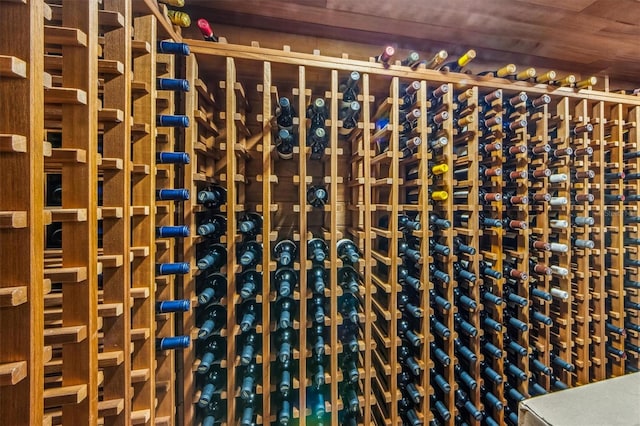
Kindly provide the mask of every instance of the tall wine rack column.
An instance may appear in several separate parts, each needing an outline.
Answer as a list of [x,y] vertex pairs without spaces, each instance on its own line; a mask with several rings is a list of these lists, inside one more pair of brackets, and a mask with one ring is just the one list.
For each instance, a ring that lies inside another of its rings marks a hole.
[[[529,262],[525,269],[529,271],[531,302],[536,304],[538,312],[546,316],[553,318],[550,314],[550,306],[555,297],[550,291],[551,270],[549,266],[549,252],[530,249],[530,245],[527,240],[526,247],[530,255]],[[530,141],[528,145],[540,152],[530,160],[531,168],[545,168],[550,170],[552,174],[556,173],[555,164],[562,156],[555,157],[556,150],[552,148],[549,140],[548,127],[549,110],[548,103],[544,103],[541,107],[529,111],[529,129]],[[530,228],[528,240],[549,241],[549,220],[556,220],[550,213],[548,199],[551,185],[548,178],[540,181],[529,189],[529,222]],[[531,344],[537,351],[537,359],[545,365],[550,366],[550,353],[553,347],[550,338],[551,331],[549,327],[540,327],[535,335],[530,338]],[[536,384],[548,391],[550,384],[550,375],[539,373],[532,377],[529,386],[530,397],[536,394],[532,389]],[[538,296],[533,292],[542,292],[541,294],[551,294],[551,300]],[[549,152],[543,149],[549,145]]]
[[[619,269],[617,265],[612,265],[612,273],[617,274],[617,279],[607,271],[609,263],[605,261],[610,254],[621,260],[623,251],[622,235],[618,229],[613,230],[619,247],[613,246],[613,250],[608,248],[605,236],[610,233],[606,220],[611,214],[622,215],[624,211],[622,209],[617,212],[609,212],[604,199],[606,181],[603,174],[611,169],[605,164],[605,157],[610,156],[621,144],[614,134],[611,123],[605,116],[605,102],[597,102],[593,108],[592,120],[594,128],[590,146],[594,149],[589,168],[595,172],[594,178],[589,183],[589,192],[595,196],[595,202],[589,205],[588,215],[594,218],[594,225],[591,229],[591,236],[593,243],[589,262],[590,266],[590,272],[589,276],[591,297],[590,308],[592,319],[589,332],[592,337],[590,352],[590,357],[592,361],[590,374],[591,380],[597,381],[602,380],[606,377],[607,364],[606,347],[607,341],[605,328],[607,323],[608,311],[605,305],[608,298],[606,282],[615,279],[616,283],[615,289],[621,286],[621,281],[623,277],[623,269]],[[617,112],[622,120],[622,111],[618,110],[611,113]],[[621,123],[613,118],[613,126]],[[623,187],[620,181],[619,189]]]
[[[113,315],[103,315],[103,345],[98,357],[98,364],[104,375],[102,398],[98,405],[99,415],[111,424],[124,426],[129,424],[131,415],[131,324],[130,291],[131,280],[130,245],[131,222],[129,213],[131,196],[131,42],[131,25],[106,25],[103,18],[100,23],[104,33],[105,45],[103,49],[103,59],[99,59],[99,64],[115,66],[116,72],[103,73],[104,82],[102,100],[103,105],[97,116],[102,125],[102,156],[99,168],[103,178],[103,204],[98,209],[98,218],[102,220],[102,242],[103,256],[119,256],[122,261],[122,265],[104,269],[102,287],[103,291],[102,306],[112,308]],[[99,20],[108,13],[121,18],[123,23],[131,23],[131,11],[130,2],[123,0],[104,1],[104,9],[99,12]]]
[[44,378],[41,370],[45,359],[43,333],[43,295],[51,283],[44,280],[43,265],[45,221],[43,183],[44,140],[43,123],[44,84],[43,45],[44,5],[40,0],[23,3],[2,2],[3,34],[0,38],[0,60],[4,65],[0,67],[0,108],[3,112],[0,124],[0,178],[3,194],[0,200],[0,251],[2,255],[0,262],[0,314],[2,318],[0,356],[0,416],[19,424],[43,424],[43,398]]
[[[577,239],[590,240],[590,226],[586,226],[572,231],[572,238],[567,241],[567,246],[572,248],[572,265],[574,294],[575,324],[574,322],[575,344],[574,349],[576,356],[576,384],[589,384],[589,373],[591,362],[589,355],[590,342],[589,329],[591,318],[589,307],[590,294],[588,277],[589,273],[589,249],[577,247],[573,242]],[[572,213],[583,215],[587,214],[589,201],[585,199],[575,198],[584,195],[593,195],[588,193],[589,177],[579,173],[588,173],[590,169],[588,167],[591,155],[584,154],[575,156],[571,172],[576,178],[571,187],[571,191],[568,198]],[[578,127],[589,123],[587,104],[587,100],[581,100],[575,107],[575,116],[571,123],[569,138],[576,149],[589,147],[590,135],[586,132],[577,132]]]
[[[233,115],[236,110],[236,100],[234,86],[236,79],[236,66],[233,58],[226,58],[225,100],[226,104],[225,108],[226,142],[225,146],[226,161],[227,205],[226,203],[227,221],[227,295],[228,299],[227,308],[227,332],[229,337],[227,341],[227,354],[228,366],[236,360],[236,335],[238,331],[236,305],[238,301],[238,296],[236,288],[236,273],[239,269],[236,263],[236,239],[237,233],[236,212],[244,210],[244,206],[238,203],[239,196],[236,192],[236,186],[235,182],[237,166],[235,148],[237,137]],[[236,399],[236,371],[227,370],[227,388],[229,393],[227,401],[227,425],[236,424],[237,412],[243,412],[241,407],[236,411],[238,405]]]
[[[619,324],[623,324],[626,334],[625,340],[627,355],[625,372],[637,372],[640,367],[640,354],[638,350],[640,346],[640,312],[636,310],[629,310],[625,318],[617,319]],[[640,145],[640,107],[636,106],[628,109],[627,118],[628,133],[626,138],[620,142],[623,150],[623,159],[625,166],[631,166],[630,173],[640,173],[640,161],[637,157],[628,160],[624,158],[625,154],[637,151]],[[636,284],[640,275],[638,266],[625,267],[623,280],[627,299],[639,302],[640,290]],[[640,211],[639,196],[640,192],[638,181],[635,177],[625,185],[627,190],[628,198],[627,207],[631,215],[638,215]],[[624,246],[625,252],[629,252],[632,259],[640,259],[637,241],[640,237],[640,233],[637,226],[626,228]],[[632,239],[637,240],[632,243]]]
[[[45,391],[45,409],[62,406],[62,422],[66,424],[86,424],[87,420],[96,422],[98,415],[98,277],[105,260],[98,263],[97,237],[97,179],[98,95],[96,82],[98,77],[98,11],[96,3],[73,4],[63,1],[61,17],[55,20],[63,25],[45,28],[45,52],[62,56],[60,87],[51,87],[44,95],[48,115],[59,109],[61,115],[47,125],[48,129],[60,132],[62,139],[46,165],[47,169],[61,172],[62,194],[61,207],[50,208],[53,222],[62,222],[62,256],[51,253],[57,259],[45,273],[54,283],[61,283],[62,295],[62,326],[45,330],[45,342],[62,344],[62,387],[57,388],[51,383]],[[79,68],[87,72],[77,73]]]
[[[393,78],[387,93],[391,95],[385,98],[371,119],[375,124],[374,133],[371,137],[372,142],[380,146],[388,145],[388,151],[376,150],[376,156],[371,159],[372,212],[376,212],[372,220],[372,230],[376,235],[376,244],[372,254],[377,264],[373,281],[384,292],[372,300],[375,315],[382,319],[372,325],[374,341],[379,349],[374,356],[377,371],[385,373],[375,377],[374,394],[379,401],[378,412],[373,412],[375,421],[395,425],[398,421],[398,413],[397,400],[401,397],[397,385],[397,376],[401,371],[397,361],[397,351],[396,342],[400,343],[401,339],[397,338],[398,322],[401,316],[397,308],[397,271],[399,260],[398,246],[400,241],[398,235],[398,181],[399,177],[398,164],[398,105],[399,82],[397,78]],[[387,229],[383,229],[379,222],[383,216],[388,216]]]
[[[633,290],[625,292],[625,269],[632,264],[632,256],[627,255],[624,248],[625,244],[626,226],[637,226],[633,219],[639,213],[625,209],[624,198],[624,180],[620,173],[624,173],[624,141],[628,134],[623,106],[619,104],[609,106],[609,111],[602,111],[606,106],[599,102],[599,109],[607,116],[599,115],[599,121],[605,125],[598,126],[596,122],[594,135],[601,134],[600,144],[604,144],[605,149],[600,160],[603,165],[597,174],[601,190],[601,206],[606,222],[605,233],[607,237],[605,242],[606,246],[605,262],[607,266],[605,279],[601,280],[607,287],[606,301],[602,300],[599,305],[600,311],[594,309],[594,314],[608,314],[606,317],[601,315],[598,328],[592,327],[591,333],[595,348],[600,348],[603,365],[599,375],[594,379],[599,380],[607,377],[624,375],[626,371],[625,365],[627,356],[626,350],[626,332],[623,331],[625,318],[630,318],[626,311],[626,300],[631,300]],[[605,371],[607,367],[611,371],[608,376]],[[606,295],[603,287],[602,296]]]
[[[302,307],[312,295],[307,282],[312,263],[307,246],[307,240],[314,237],[309,235],[307,215],[307,209],[305,208],[307,173],[307,160],[306,151],[302,145],[306,144],[307,132],[306,125],[302,125],[302,115],[307,105],[306,70],[305,66],[299,66],[298,71],[298,86],[292,90],[293,94],[298,94],[297,108],[301,116],[298,119],[298,145],[297,156],[298,164],[297,171],[297,175],[298,191],[296,203],[298,203],[298,226],[294,233],[294,239],[298,244],[300,265],[298,278],[301,304],[300,315],[301,324],[307,324],[307,316],[301,315],[306,312],[306,307]],[[300,385],[299,400],[300,425],[306,425],[308,412],[312,411],[306,407],[314,403],[309,401],[307,390],[312,382],[311,374],[308,374],[308,369],[311,365],[311,338],[307,331],[307,327],[301,327],[299,336],[300,348],[302,355],[299,363],[298,376]],[[336,346],[330,346],[331,351],[336,350]],[[329,291],[335,291],[332,287]],[[325,376],[328,374],[325,369]],[[296,124],[294,117],[294,125]],[[326,322],[324,325],[326,330]]]
[[[131,423],[135,424],[155,422],[155,284],[155,177],[151,172],[155,167],[156,143],[155,139],[156,125],[156,20],[152,15],[134,19],[134,43],[142,44],[147,52],[136,52],[133,61],[133,70],[136,86],[143,86],[147,91],[138,93],[132,103],[133,113],[132,136],[132,158],[134,165],[132,180],[132,204],[131,208],[132,222],[132,247],[149,247],[150,256],[134,258],[132,265],[132,294],[134,298],[131,323],[131,336],[133,346],[131,380],[133,388]],[[142,168],[142,173],[136,172]]]
[[[175,401],[175,392],[174,388],[175,378],[175,350],[156,350],[154,374],[156,382],[155,387],[157,404],[155,405],[156,425],[169,425],[173,424]],[[175,176],[180,172],[178,164],[162,164],[154,159],[155,177],[155,184],[157,189],[172,189],[177,181]],[[155,201],[155,222],[156,227],[173,226],[178,202],[174,201]],[[157,127],[156,138],[156,152],[172,152],[176,150],[176,138],[181,128],[167,127]],[[159,239],[155,243],[155,262],[158,264],[175,263],[175,238]],[[171,116],[175,114],[176,93],[171,90],[156,90],[156,114]],[[156,277],[155,301],[159,302],[174,300],[175,275],[170,275]],[[157,53],[156,58],[156,78],[174,79],[175,67],[175,55]],[[175,322],[171,313],[156,313],[155,318],[156,338],[171,337],[175,335]]]
[[[531,334],[544,333],[546,326],[543,322],[530,320],[530,310],[541,314],[541,305],[530,298],[529,261],[529,188],[539,186],[539,182],[547,180],[547,171],[544,165],[538,167],[530,162],[535,159],[529,155],[529,137],[526,125],[519,127],[527,119],[526,110],[526,96],[525,92],[515,93],[505,93],[502,103],[504,112],[502,117],[504,137],[503,142],[505,154],[505,168],[521,173],[527,178],[508,182],[505,179],[503,228],[504,242],[513,241],[513,245],[504,244],[503,273],[507,290],[503,290],[508,309],[515,309],[517,313],[516,318],[528,325],[518,333],[518,343],[524,347],[529,347]],[[524,396],[528,396],[529,356],[516,356],[505,361],[510,363],[505,369],[507,381],[512,388]],[[507,402],[514,402],[516,412],[520,396],[512,392],[506,394]],[[523,299],[524,304],[512,303],[509,298],[509,294],[516,295]],[[509,155],[509,149],[524,147],[520,152]],[[530,357],[538,360],[537,350]],[[508,399],[511,394],[517,396],[512,400]],[[510,373],[508,371],[514,371],[521,375]]]
[[[573,306],[573,299],[571,265],[571,252],[553,252],[549,250],[535,249],[538,254],[545,252],[550,253],[549,264],[553,271],[551,286],[567,293],[565,298],[555,298],[550,308],[551,313],[554,319],[554,325],[551,331],[552,341],[557,352],[557,356],[568,363],[572,362],[573,341],[572,326],[574,319],[572,312]],[[566,150],[570,147],[575,154],[575,148],[571,143],[569,136],[569,127],[570,115],[568,98],[559,98],[557,102],[554,115],[550,118],[549,129],[552,147],[556,150]],[[565,220],[571,223],[570,200],[570,179],[554,183],[549,182],[549,189],[551,196],[549,203],[549,212],[559,220]],[[572,232],[572,226],[564,230],[554,229],[549,230],[549,241],[555,241],[561,244],[569,245]],[[571,155],[557,160],[555,173],[571,176]],[[572,372],[558,367],[554,369],[555,374],[554,378],[568,385],[573,384],[573,377]],[[551,387],[555,387],[554,382]]]
[[[418,173],[415,184],[418,189],[418,198],[415,206],[410,206],[416,209],[414,219],[421,224],[421,229],[412,231],[413,235],[420,238],[420,252],[426,255],[429,251],[429,239],[431,235],[429,223],[432,207],[429,201],[429,159],[433,154],[429,144],[430,138],[428,127],[428,109],[432,106],[427,102],[428,96],[428,89],[427,82],[421,80],[416,104],[419,108],[421,115],[417,125],[420,132],[421,144],[410,160],[418,160],[412,164],[418,164]],[[422,399],[416,410],[423,422],[433,419],[433,415],[430,410],[431,382],[431,371],[435,366],[430,354],[430,343],[432,339],[426,337],[431,335],[430,328],[431,308],[427,302],[430,300],[429,295],[431,275],[429,265],[423,261],[420,267],[420,273],[417,278],[422,285],[417,291],[419,302],[418,306],[423,310],[422,323],[419,331],[421,335],[425,336],[421,352],[416,358],[420,367],[421,378],[415,378],[416,383],[419,383]],[[409,204],[405,192],[404,197],[404,205]],[[437,135],[433,135],[434,140]]]

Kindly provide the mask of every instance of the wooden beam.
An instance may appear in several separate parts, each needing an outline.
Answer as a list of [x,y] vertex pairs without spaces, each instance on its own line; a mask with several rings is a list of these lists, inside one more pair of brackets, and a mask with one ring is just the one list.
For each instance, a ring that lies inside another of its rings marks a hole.
[[27,151],[27,140],[25,136],[19,135],[14,135],[0,134],[0,152],[23,152],[23,153]]
[[73,326],[45,329],[44,333],[45,343],[47,345],[74,343],[78,343],[86,339],[87,335],[87,328],[84,324],[80,326]]
[[87,34],[78,29],[45,25],[44,30],[45,40],[45,44],[52,44],[70,46],[87,47]]
[[55,388],[45,389],[44,394],[44,402],[45,408],[57,407],[62,405],[77,404],[83,401],[87,396],[87,384],[82,384],[80,385],[74,385]]
[[0,387],[14,385],[26,378],[28,370],[27,367],[27,361],[19,361],[15,362],[0,364]]
[[19,211],[2,211],[0,214],[0,229],[16,229],[23,228],[27,227],[27,212]]
[[27,286],[18,286],[16,287],[10,287],[0,288],[0,308],[7,307],[11,307],[18,306],[22,304],[27,302]]
[[5,77],[26,78],[27,74],[27,66],[26,62],[14,56],[0,55],[0,76]]

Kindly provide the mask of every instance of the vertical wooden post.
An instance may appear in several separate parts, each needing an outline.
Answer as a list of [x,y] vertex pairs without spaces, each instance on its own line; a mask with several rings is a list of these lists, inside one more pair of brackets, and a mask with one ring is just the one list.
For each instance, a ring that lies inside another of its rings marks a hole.
[[[132,423],[143,419],[154,424],[155,420],[155,290],[155,192],[155,176],[151,174],[137,174],[132,177],[132,196],[133,210],[143,210],[142,214],[132,210],[132,246],[137,247],[149,247],[150,256],[134,259],[132,266],[132,288],[148,288],[149,298],[135,298],[132,314],[132,330],[142,331],[140,339],[134,342],[134,351],[132,355],[132,371],[148,372],[149,377],[134,384],[134,394],[132,402]],[[133,60],[133,70],[136,81],[146,84],[149,89],[147,93],[141,94],[133,100],[133,118],[134,126],[144,129],[137,135],[133,142],[133,163],[149,167],[149,171],[155,168],[156,95],[156,47],[157,21],[152,15],[134,19],[134,40],[147,41],[151,48],[149,53],[136,56]]]
[[[25,65],[24,76],[0,77],[0,109],[3,113],[0,119],[0,138],[3,142],[0,149],[0,211],[4,217],[12,217],[13,226],[0,228],[0,291],[16,294],[7,305],[0,304],[1,323],[0,332],[0,368],[14,366],[18,373],[12,377],[10,385],[0,387],[0,417],[16,424],[43,424],[43,397],[44,379],[43,375],[44,321],[43,312],[44,280],[43,269],[44,241],[43,143],[44,105],[43,77],[44,73],[43,4],[42,0],[34,0],[27,3],[2,3],[3,22],[0,43],[0,54],[12,57]],[[12,144],[4,144],[9,139]]]
[[122,111],[123,121],[104,125],[103,148],[103,158],[112,158],[122,162],[122,169],[115,168],[103,171],[103,208],[119,210],[122,214],[103,217],[103,254],[123,256],[123,263],[120,267],[104,269],[103,274],[103,304],[115,303],[123,305],[122,315],[103,318],[104,339],[102,353],[121,352],[123,360],[120,364],[104,368],[103,401],[122,400],[122,410],[115,415],[107,418],[111,424],[123,426],[129,424],[131,415],[131,374],[131,328],[130,289],[131,282],[130,245],[131,220],[129,215],[131,194],[131,49],[131,2],[120,0],[106,0],[104,5],[107,10],[119,13],[123,16],[125,25],[105,33],[104,59],[121,62],[124,70],[122,74],[108,77],[104,84],[103,107]]
[[86,105],[62,105],[62,120],[63,148],[81,149],[86,151],[86,163],[62,165],[63,208],[87,208],[87,220],[83,222],[66,222],[62,226],[64,238],[62,244],[63,253],[62,262],[63,267],[86,267],[86,281],[63,284],[63,326],[85,325],[87,337],[79,343],[63,345],[62,356],[64,360],[62,371],[63,386],[76,385],[87,385],[86,398],[77,404],[63,406],[63,422],[72,426],[97,423],[98,379],[98,341],[97,337],[98,325],[97,306],[98,302],[97,223],[97,96],[98,14],[97,3],[64,1],[62,23],[66,27],[76,28],[87,35],[87,46],[62,46],[62,82],[64,87],[78,89],[86,92]]

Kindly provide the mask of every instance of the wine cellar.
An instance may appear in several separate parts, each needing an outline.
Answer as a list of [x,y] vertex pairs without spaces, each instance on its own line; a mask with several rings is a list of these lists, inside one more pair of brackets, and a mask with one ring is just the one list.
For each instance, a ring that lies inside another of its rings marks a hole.
[[261,40],[231,43],[260,33],[226,27],[229,37],[213,33],[205,19],[185,30],[178,0],[0,0],[0,311],[0,417],[12,425],[488,425],[518,425],[521,401],[637,372],[640,366],[640,90],[618,89],[613,77],[502,63],[485,72],[465,72],[483,53],[467,46],[456,56],[438,48],[419,54],[394,45],[353,45],[355,54],[261,46]]

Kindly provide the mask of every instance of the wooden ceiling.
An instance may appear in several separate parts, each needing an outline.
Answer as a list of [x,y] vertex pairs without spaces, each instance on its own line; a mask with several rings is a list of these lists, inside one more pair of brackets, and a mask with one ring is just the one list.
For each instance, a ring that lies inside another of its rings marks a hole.
[[[476,48],[479,59],[487,62],[508,63],[560,69],[585,74],[607,75],[616,80],[640,83],[640,0],[349,0],[188,0],[187,10],[194,20],[202,16],[213,23],[277,31],[308,36],[321,37],[382,46],[391,43],[401,48],[414,49],[425,55],[443,48],[456,55],[469,48]],[[187,35],[198,36],[188,30]]]

